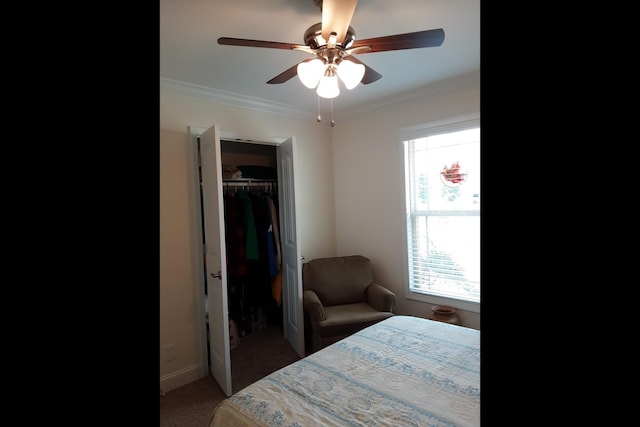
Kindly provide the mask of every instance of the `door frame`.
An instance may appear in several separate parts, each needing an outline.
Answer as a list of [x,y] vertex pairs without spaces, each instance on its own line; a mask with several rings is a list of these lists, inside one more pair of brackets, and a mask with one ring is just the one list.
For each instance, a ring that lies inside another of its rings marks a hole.
[[[196,244],[193,268],[197,272],[196,277],[197,289],[196,302],[200,314],[198,324],[198,338],[200,350],[200,379],[209,375],[208,334],[206,325],[207,299],[204,292],[205,284],[203,275],[204,269],[204,264],[203,260],[204,252],[202,244]],[[201,213],[202,205],[200,198],[200,187],[199,164],[197,144],[199,136],[209,128],[189,126],[190,146],[191,151],[193,188],[194,193],[193,226],[193,236],[195,241],[202,242],[203,233]],[[241,134],[220,129],[220,139],[222,140],[253,144],[278,146],[289,139],[288,138],[276,137],[255,137]],[[302,331],[300,335],[304,338],[304,325],[300,324]],[[298,309],[301,313],[303,309],[300,302]],[[298,353],[300,349],[295,349]]]

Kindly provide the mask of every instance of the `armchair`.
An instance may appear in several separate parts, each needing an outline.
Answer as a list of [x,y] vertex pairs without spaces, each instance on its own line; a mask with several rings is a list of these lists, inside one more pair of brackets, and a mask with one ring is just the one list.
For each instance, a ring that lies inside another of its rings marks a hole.
[[302,267],[303,297],[306,336],[310,342],[311,352],[315,352],[323,347],[393,315],[392,310],[395,304],[396,297],[394,293],[374,281],[370,259],[360,255],[319,258],[304,263]]

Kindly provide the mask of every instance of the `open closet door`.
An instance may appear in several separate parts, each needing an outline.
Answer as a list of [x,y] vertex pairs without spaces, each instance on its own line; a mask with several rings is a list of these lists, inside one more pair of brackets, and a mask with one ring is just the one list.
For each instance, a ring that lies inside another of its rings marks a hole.
[[282,286],[283,324],[285,337],[301,358],[305,356],[303,310],[303,299],[301,265],[301,257],[297,239],[298,239],[297,212],[295,200],[295,172],[294,163],[295,139],[291,137],[280,144],[277,154],[278,168],[278,178],[280,190],[279,204],[280,216],[280,229],[282,253]]
[[209,335],[209,360],[211,372],[227,397],[232,395],[232,391],[229,329],[226,261],[224,213],[222,182],[222,175],[220,134],[219,127],[215,125],[200,135],[200,159],[202,179],[202,201],[204,232],[206,247],[205,258]]

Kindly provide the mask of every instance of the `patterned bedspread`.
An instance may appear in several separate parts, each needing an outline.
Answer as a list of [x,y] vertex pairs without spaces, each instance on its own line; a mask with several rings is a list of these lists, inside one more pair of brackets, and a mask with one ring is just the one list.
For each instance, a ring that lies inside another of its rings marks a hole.
[[213,412],[210,427],[233,426],[280,426],[285,427],[324,426],[480,426],[480,331],[416,317],[396,315],[350,336],[275,372],[252,384],[221,402]]

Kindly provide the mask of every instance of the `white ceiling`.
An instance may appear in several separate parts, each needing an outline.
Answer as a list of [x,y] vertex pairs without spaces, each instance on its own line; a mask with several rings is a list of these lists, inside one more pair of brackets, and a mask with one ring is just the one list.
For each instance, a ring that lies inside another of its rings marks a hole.
[[[311,55],[301,52],[278,49],[217,45],[217,39],[224,36],[304,45],[303,35],[307,28],[321,21],[321,11],[312,0],[160,0],[160,77],[163,83],[195,85],[191,88],[209,90],[229,96],[256,100],[316,115],[318,110],[318,98],[313,90],[305,88],[296,76],[283,84],[266,84],[267,81]],[[350,92],[342,87],[340,96],[332,101],[335,113],[352,111],[394,98],[425,92],[447,80],[464,81],[466,76],[480,74],[480,0],[359,0],[351,22],[357,39],[363,39],[440,28],[446,33],[442,46],[435,47],[362,54],[355,55],[358,59],[382,75],[381,79],[368,85],[360,84]],[[320,102],[323,109],[330,101],[321,97]]]

